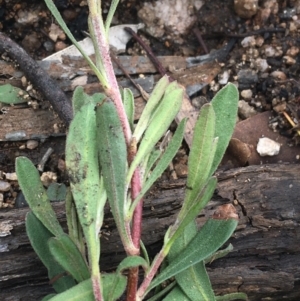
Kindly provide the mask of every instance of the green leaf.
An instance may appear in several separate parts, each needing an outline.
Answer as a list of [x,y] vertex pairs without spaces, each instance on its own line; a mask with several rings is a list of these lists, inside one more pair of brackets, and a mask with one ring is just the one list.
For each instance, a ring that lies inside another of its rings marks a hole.
[[216,301],[223,301],[240,300],[248,300],[247,294],[243,293],[238,292],[240,293],[235,293],[227,294],[223,296],[215,296]]
[[74,115],[80,110],[82,106],[89,103],[93,103],[95,106],[97,103],[101,103],[105,100],[106,96],[107,95],[100,93],[96,93],[92,95],[94,96],[90,96],[84,92],[84,90],[82,86],[77,86],[73,93],[72,101],[73,107]]
[[134,108],[135,110],[134,103],[134,98],[133,94],[131,90],[127,88],[124,88],[123,93],[123,101],[126,114],[132,131],[134,127]]
[[103,210],[106,200],[106,194],[103,183],[100,178],[100,173],[97,150],[96,133],[96,122],[95,107],[94,103],[90,102],[81,107],[72,120],[67,138],[66,147],[66,164],[68,171],[72,192],[78,215],[79,220],[86,240],[90,267],[91,267],[91,276],[94,288],[100,288],[101,284],[99,265],[100,249],[99,231],[103,221]]
[[170,235],[169,233],[170,238],[166,237],[165,240],[170,247],[173,244],[174,240],[178,238],[184,230],[186,226],[196,218],[200,212],[207,204],[211,198],[213,194],[217,184],[217,180],[215,177],[211,177],[207,183],[206,187],[203,190],[194,203],[188,208],[183,212],[185,213],[181,215],[181,210],[180,212],[175,223],[171,228]]
[[162,156],[158,162],[156,166],[149,177],[146,182],[143,186],[140,193],[134,201],[130,209],[130,214],[131,216],[136,206],[140,200],[151,187],[156,180],[158,179],[168,166],[176,154],[181,145],[184,134],[185,127],[187,119],[183,119],[178,126],[170,142]]
[[76,40],[69,29],[68,28],[60,13],[54,3],[53,0],[45,0],[45,2],[48,8],[51,12],[60,26],[74,45],[79,51],[82,55],[91,68],[95,73],[101,82],[102,84],[107,85],[107,81],[105,77],[103,75],[98,69],[90,58],[85,52],[78,42]]
[[214,156],[214,152],[216,148],[215,133],[215,115],[213,107],[209,104],[205,104],[202,108],[195,126],[193,140],[192,145],[190,151],[188,163],[188,174],[186,186],[186,193],[183,205],[181,212],[185,212],[186,209],[190,207],[195,200],[197,196],[202,190],[207,181],[210,176],[210,171]]
[[90,278],[90,275],[88,267],[82,255],[74,243],[66,233],[58,238],[50,238],[48,242],[50,251],[54,257],[57,262],[69,273],[70,273],[77,282],[81,282],[85,280]]
[[46,193],[50,201],[61,201],[65,200],[66,196],[67,190],[66,186],[63,184],[55,183],[51,183],[48,188]]
[[123,271],[131,268],[136,267],[142,266],[145,271],[149,268],[148,264],[145,259],[139,256],[129,256],[127,257],[121,261],[122,262],[118,265],[117,272],[121,274]]
[[174,88],[170,93],[166,93],[163,99],[156,110],[150,121],[140,145],[136,155],[129,169],[127,177],[127,183],[129,183],[131,178],[134,171],[143,160],[153,149],[155,145],[167,130],[177,114],[181,107],[184,91],[176,82],[178,88]]
[[212,218],[207,221],[194,238],[180,254],[171,262],[169,266],[164,269],[153,281],[149,287],[148,291],[159,284],[168,279],[172,277],[180,272],[201,261],[208,257],[219,249],[229,238],[232,234],[237,225],[238,221],[234,219],[223,220],[219,219],[212,219]]
[[76,210],[76,208],[70,188],[69,188],[67,192],[65,203],[67,224],[69,236],[76,245],[85,259],[86,256],[86,251],[82,228],[80,224]]
[[6,84],[4,85],[0,85],[0,102],[2,103],[9,104],[13,105],[22,103],[27,102],[28,102],[28,93],[25,91],[17,87],[15,87],[10,84]]
[[169,85],[169,80],[167,76],[163,76],[158,82],[155,86],[150,96],[139,120],[139,121],[136,126],[135,130],[133,134],[133,137],[135,137],[136,141],[139,142],[141,137],[146,129],[149,123],[149,121],[151,117],[162,98],[168,85]]
[[154,149],[149,155],[149,157],[146,163],[147,163],[146,166],[144,173],[144,181],[148,179],[147,178],[151,170],[155,163],[159,158],[162,152],[162,150],[158,149]]
[[230,140],[233,133],[236,122],[238,105],[239,96],[237,88],[234,84],[229,83],[217,93],[211,102],[215,112],[216,117],[216,121],[215,136],[219,137],[219,141],[212,166],[210,171],[210,175],[214,173],[222,159]]
[[118,4],[119,2],[119,0],[112,0],[107,17],[105,24],[105,29],[107,37],[108,37],[109,30],[111,23],[112,20]]
[[111,273],[107,274],[102,274],[103,292],[103,300],[106,301],[114,301],[121,297],[125,290],[126,289],[127,279],[126,277],[118,273]]
[[[205,269],[204,261],[202,261],[175,275],[175,278],[182,290],[192,301],[211,301],[215,300],[213,291],[210,282],[209,278]],[[170,263],[182,252],[197,233],[197,227],[194,220],[187,225],[186,225],[183,232],[173,244],[168,255],[168,260]]]
[[124,136],[119,118],[114,104],[110,101],[106,101],[102,105],[97,107],[96,113],[97,119],[97,139],[99,154],[99,159],[102,170],[104,183],[112,213],[125,248],[130,245],[133,246],[131,239],[125,228],[124,215],[126,196],[126,187],[125,182],[127,167],[127,150]]
[[17,157],[16,160],[16,172],[18,177],[18,181],[25,198],[29,206],[36,216],[53,235],[58,237],[64,233],[56,217],[56,215],[51,205],[46,192],[40,179],[39,173],[35,167],[29,159],[25,157]]
[[34,212],[29,212],[26,217],[26,231],[31,244],[34,250],[48,271],[48,276],[50,280],[54,278],[59,277],[56,281],[52,284],[56,292],[62,292],[70,288],[75,285],[74,279],[70,276],[58,277],[65,274],[65,269],[56,262],[53,256],[50,251],[48,244],[48,240],[54,236],[40,221],[33,213]]
[[186,295],[193,301],[214,301],[215,299],[210,280],[206,271],[205,266],[203,260],[176,275],[175,278],[177,282]]
[[64,292],[57,295],[50,299],[50,301],[95,301],[94,294],[93,296],[93,291],[91,279],[90,279],[80,282],[80,283]]
[[181,289],[181,288],[177,286],[162,300],[165,301],[191,301],[185,294]]

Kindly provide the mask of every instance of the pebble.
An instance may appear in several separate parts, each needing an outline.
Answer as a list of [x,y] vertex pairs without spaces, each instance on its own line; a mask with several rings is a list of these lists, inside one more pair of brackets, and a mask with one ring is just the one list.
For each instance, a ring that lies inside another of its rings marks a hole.
[[242,47],[246,48],[247,47],[251,47],[252,45],[252,47],[256,45],[256,41],[254,36],[248,36],[250,37],[245,37],[241,42]]
[[167,1],[159,0],[154,3],[148,1],[143,3],[143,5],[138,12],[138,16],[141,21],[145,24],[145,28],[148,33],[154,37],[159,38],[163,37],[166,33],[170,35],[174,42],[182,44],[184,40],[179,36],[188,34],[191,27],[197,20],[197,10],[199,10],[204,3],[203,1],[185,0],[171,0]]
[[266,59],[258,58],[255,61],[255,66],[257,70],[261,72],[265,72],[269,67],[269,66]]
[[69,46],[65,43],[61,41],[59,41],[55,43],[55,51],[57,52],[62,50],[66,48],[67,47]]
[[18,23],[20,24],[27,25],[32,24],[38,22],[40,17],[39,16],[39,12],[38,10],[34,11],[30,11],[20,10],[18,12],[18,18],[16,18]]
[[54,42],[56,42],[58,38],[61,40],[65,40],[66,38],[65,34],[61,28],[57,25],[53,23],[52,23],[49,29],[49,33],[48,35],[50,39]]
[[238,115],[239,115],[241,119],[246,119],[251,117],[252,116],[256,115],[257,113],[254,108],[249,105],[246,101],[242,100],[241,99],[238,103]]
[[285,73],[281,71],[274,71],[269,75],[272,77],[277,80],[283,81],[287,79],[287,77]]
[[260,138],[258,143],[257,146],[257,152],[258,152],[260,156],[274,156],[279,154],[280,148],[280,144],[277,142],[266,137],[262,138]]
[[251,85],[253,85],[257,83],[258,81],[258,76],[256,72],[250,69],[243,69],[239,71],[237,75],[238,77],[239,88],[242,89],[247,89],[251,88]]
[[54,48],[54,46],[53,42],[49,41],[45,41],[43,44],[44,48],[47,50],[45,51],[52,52],[53,52]]
[[293,57],[289,56],[285,56],[284,55],[283,60],[285,63],[285,64],[289,65],[293,65],[296,64],[296,61]]
[[222,73],[218,75],[218,83],[221,85],[226,85],[228,83],[229,77],[229,73],[227,70]]
[[258,10],[258,0],[234,0],[234,9],[237,15],[242,18],[246,18],[246,19],[250,18],[256,14]]
[[292,46],[292,47],[288,49],[286,55],[294,57],[298,55],[297,54],[299,53],[299,48],[295,46]]
[[241,95],[244,99],[249,100],[251,99],[253,94],[252,90],[248,89],[247,90],[243,90],[241,91]]
[[5,173],[5,176],[6,180],[15,181],[17,181],[17,176],[16,172],[12,172],[14,173]]
[[10,183],[9,183],[5,181],[0,180],[0,191],[3,192],[9,191],[11,186]]
[[56,173],[52,172],[48,171],[50,172],[46,172],[42,173],[41,177],[40,177],[43,184],[43,185],[47,187],[52,183],[57,181],[57,177]]
[[31,150],[32,150],[38,147],[39,144],[38,141],[34,140],[28,140],[26,143],[26,147]]

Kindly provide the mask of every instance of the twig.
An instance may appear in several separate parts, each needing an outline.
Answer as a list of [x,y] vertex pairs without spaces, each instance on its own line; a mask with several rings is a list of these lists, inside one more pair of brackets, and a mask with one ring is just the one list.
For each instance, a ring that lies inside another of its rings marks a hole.
[[205,53],[206,54],[210,53],[209,52],[205,43],[200,32],[198,28],[194,28],[193,31],[198,40],[198,41],[202,47]]
[[167,73],[166,69],[164,68],[160,62],[156,57],[149,46],[142,41],[142,39],[129,27],[125,27],[124,29],[133,36],[136,41],[141,45],[146,52],[149,58],[152,62],[158,71],[162,76],[166,75]]
[[54,80],[38,65],[38,63],[29,56],[24,49],[17,44],[4,34],[0,31],[0,52],[6,52],[11,59],[15,60],[19,64],[20,68],[25,74],[28,80],[33,84],[36,89],[38,89],[45,99],[49,101],[53,108],[60,118],[64,121],[67,126],[69,125],[73,117],[73,113],[71,104],[69,100],[65,94],[58,86]]
[[143,91],[139,85],[132,79],[130,75],[122,65],[118,58],[111,52],[110,55],[112,59],[114,62],[123,73],[130,81],[137,90],[137,92],[138,90],[143,98],[145,95],[145,91]]

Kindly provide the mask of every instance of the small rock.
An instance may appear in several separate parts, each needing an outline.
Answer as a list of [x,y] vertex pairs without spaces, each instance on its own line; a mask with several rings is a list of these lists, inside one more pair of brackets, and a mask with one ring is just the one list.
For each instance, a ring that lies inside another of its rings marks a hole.
[[227,70],[225,71],[221,74],[218,75],[218,83],[221,85],[226,85],[228,83],[229,77],[229,73]]
[[268,45],[265,49],[265,55],[268,57],[274,57],[276,53],[276,49],[272,46]]
[[52,172],[46,172],[42,173],[41,177],[40,177],[43,184],[43,185],[47,187],[52,183],[57,181],[57,177],[56,173]]
[[254,108],[249,105],[246,101],[242,100],[241,99],[238,103],[238,115],[239,115],[241,119],[246,119],[252,116],[256,115],[257,112],[256,112]]
[[55,43],[55,51],[57,52],[62,50],[66,48],[67,47],[69,46],[65,43],[61,41],[59,41]]
[[252,91],[253,90],[248,89],[247,90],[243,90],[241,91],[241,95],[244,99],[249,100],[251,99],[253,94]]
[[264,137],[265,138],[260,138],[258,143],[257,146],[257,152],[258,152],[260,156],[274,156],[279,154],[280,149],[280,145],[279,143],[268,138]]
[[52,23],[49,29],[49,34],[48,34],[50,38],[53,42],[56,42],[59,37],[61,40],[65,40],[66,37],[65,34],[61,28],[57,25],[53,23]]
[[20,24],[27,25],[35,23],[38,21],[39,21],[39,10],[32,11],[20,10],[18,11],[18,15],[17,22]]
[[49,41],[47,41],[43,43],[43,45],[46,50],[46,51],[51,52],[53,52],[54,48],[54,46],[53,42]]
[[239,71],[237,75],[238,77],[239,88],[242,89],[247,89],[251,88],[251,85],[253,85],[257,83],[258,81],[258,76],[256,72],[250,69],[243,69]]
[[289,56],[285,56],[284,55],[283,60],[285,63],[285,64],[289,65],[293,65],[296,64],[296,61],[293,57]]
[[183,43],[183,39],[179,36],[187,34],[192,25],[196,22],[197,18],[197,12],[201,7],[204,3],[204,1],[185,0],[171,0],[167,1],[159,0],[154,2],[144,2],[142,8],[138,12],[138,16],[140,20],[144,23],[146,27],[146,31],[151,35],[157,38],[163,37],[166,33],[170,35],[176,43]]
[[255,61],[255,66],[257,70],[261,72],[265,72],[269,67],[269,66],[266,59],[257,58]]
[[3,192],[9,191],[11,186],[10,183],[9,183],[5,181],[0,180],[0,191]]
[[17,176],[16,172],[12,173],[5,173],[5,176],[6,180],[15,181],[17,181]]
[[28,140],[26,143],[26,147],[31,150],[32,150],[38,147],[39,144],[38,141],[34,140]]
[[250,37],[245,37],[241,42],[242,47],[246,48],[247,47],[251,47],[252,45],[252,47],[256,45],[256,41],[254,36],[248,36]]
[[237,15],[242,18],[246,18],[246,19],[250,18],[256,14],[258,10],[258,0],[234,0],[234,9]]
[[296,57],[299,52],[299,48],[295,46],[292,46],[292,47],[288,49],[286,54],[289,56]]
[[287,79],[287,77],[285,73],[281,71],[274,71],[270,74],[271,76],[272,77],[277,80],[283,81]]
[[77,17],[78,13],[73,9],[65,9],[62,14],[63,14],[64,19],[67,21],[71,21],[75,19]]

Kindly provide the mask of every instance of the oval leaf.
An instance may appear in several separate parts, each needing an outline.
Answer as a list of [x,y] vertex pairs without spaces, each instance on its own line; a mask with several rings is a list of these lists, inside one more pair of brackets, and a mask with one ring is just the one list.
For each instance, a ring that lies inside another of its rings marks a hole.
[[213,106],[216,117],[215,136],[219,137],[219,141],[212,166],[210,171],[210,175],[214,173],[222,159],[230,140],[233,133],[236,122],[238,105],[239,95],[237,88],[234,84],[229,83],[216,94],[211,102],[212,107]]
[[46,192],[40,179],[39,173],[35,167],[29,159],[25,157],[17,157],[16,160],[16,172],[18,177],[18,181],[25,198],[29,206],[36,216],[43,224],[53,235],[58,237],[64,233],[56,217],[56,215],[51,205]]
[[154,279],[149,288],[148,291],[159,284],[191,266],[203,260],[208,257],[219,249],[229,238],[232,234],[236,227],[238,222],[236,219],[220,220],[222,219],[209,219],[200,230],[193,239],[187,246],[171,263],[168,267],[167,267]]
[[66,233],[58,238],[52,238],[48,240],[49,248],[51,253],[55,259],[66,271],[70,273],[77,282],[81,282],[90,278],[90,275],[88,267],[80,252],[74,243]]

